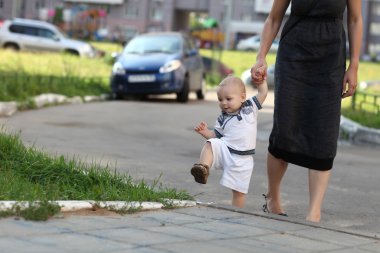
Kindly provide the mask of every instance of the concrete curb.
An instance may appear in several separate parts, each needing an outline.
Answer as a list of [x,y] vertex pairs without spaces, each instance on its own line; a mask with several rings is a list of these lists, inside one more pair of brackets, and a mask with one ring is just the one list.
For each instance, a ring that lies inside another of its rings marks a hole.
[[359,145],[380,146],[380,129],[377,129],[366,127],[343,116],[341,116],[340,127],[340,135],[339,139],[342,141],[345,141],[355,145]]
[[[76,104],[92,102],[97,101],[103,101],[107,100],[109,96],[105,94],[98,96],[85,96],[82,98],[79,96],[72,97],[68,97],[63,95],[51,93],[46,93],[33,97],[32,100],[35,104],[37,108],[41,108],[48,105],[65,104]],[[20,104],[14,101],[9,102],[0,102],[0,117],[7,117],[11,116],[18,111]]]
[[[93,209],[96,206],[107,209],[116,210],[127,210],[131,208],[133,209],[148,210],[161,209],[166,208],[164,204],[157,202],[142,202],[108,201],[81,200],[68,200],[64,201],[60,200],[58,201],[51,201],[51,203],[57,203],[61,208],[61,212],[74,211]],[[26,201],[15,201],[11,200],[9,201],[0,201],[0,211],[5,211],[10,210],[15,207],[26,208],[30,206],[30,202]],[[174,207],[192,207],[198,204],[194,201],[180,200],[170,199],[165,200],[167,206]],[[38,203],[37,201],[33,203]]]

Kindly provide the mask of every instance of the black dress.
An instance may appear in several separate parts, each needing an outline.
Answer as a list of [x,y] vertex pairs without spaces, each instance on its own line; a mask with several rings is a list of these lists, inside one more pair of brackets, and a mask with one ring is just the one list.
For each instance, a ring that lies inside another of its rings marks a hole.
[[346,0],[316,0],[312,10],[307,10],[314,0],[292,0],[291,14],[283,30],[275,67],[275,99],[274,122],[269,141],[269,152],[275,157],[297,165],[316,170],[331,170],[336,153],[339,131],[342,85],[346,67],[346,40],[344,28],[342,23],[344,11],[346,7]]

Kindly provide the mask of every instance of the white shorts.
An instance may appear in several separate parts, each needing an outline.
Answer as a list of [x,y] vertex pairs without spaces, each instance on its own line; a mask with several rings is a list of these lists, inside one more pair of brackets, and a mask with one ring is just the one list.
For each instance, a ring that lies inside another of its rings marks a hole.
[[220,183],[222,185],[233,190],[243,193],[248,193],[249,186],[252,173],[254,166],[254,160],[252,155],[242,155],[232,154],[229,150],[226,144],[220,139],[216,138],[206,140],[211,143],[212,150],[213,154],[213,162],[211,168],[214,169],[219,169],[223,170],[223,174]]

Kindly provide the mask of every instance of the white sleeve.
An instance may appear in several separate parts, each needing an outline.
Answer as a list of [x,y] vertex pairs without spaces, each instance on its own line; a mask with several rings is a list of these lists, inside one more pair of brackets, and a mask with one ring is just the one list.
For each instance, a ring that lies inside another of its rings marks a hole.
[[217,119],[214,126],[214,132],[217,138],[221,138],[223,135],[223,129],[220,125]]

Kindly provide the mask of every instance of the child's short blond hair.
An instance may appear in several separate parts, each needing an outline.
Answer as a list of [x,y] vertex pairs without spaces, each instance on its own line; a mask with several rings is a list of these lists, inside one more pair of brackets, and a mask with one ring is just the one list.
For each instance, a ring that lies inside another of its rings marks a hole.
[[225,86],[230,84],[235,86],[235,87],[241,91],[241,93],[246,93],[245,85],[241,79],[241,78],[231,75],[229,75],[226,77],[220,82],[219,87]]

